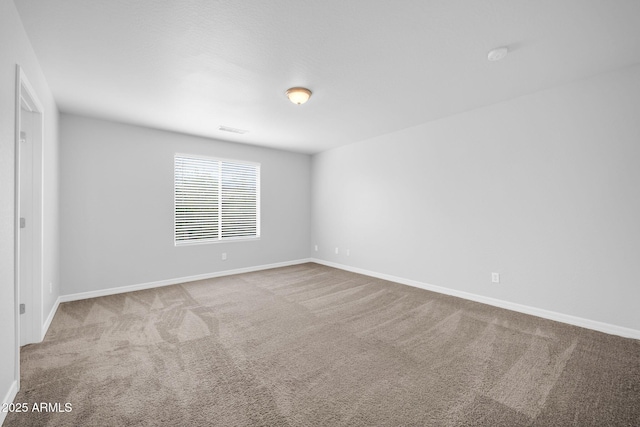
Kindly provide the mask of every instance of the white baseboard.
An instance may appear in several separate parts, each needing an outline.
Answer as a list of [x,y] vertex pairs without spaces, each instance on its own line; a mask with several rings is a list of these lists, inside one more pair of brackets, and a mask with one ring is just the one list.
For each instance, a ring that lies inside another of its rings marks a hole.
[[54,317],[61,302],[61,297],[58,297],[53,306],[49,314],[42,327],[41,331],[40,342],[43,341],[49,328]]
[[394,282],[431,291],[461,298],[543,318],[577,326],[627,338],[640,339],[640,330],[633,329],[565,314],[493,298],[457,290],[376,272],[323,260],[312,258],[311,261],[320,264],[343,270]]
[[311,259],[301,259],[290,261],[249,267],[204,274],[189,276],[158,281],[99,290],[59,296],[57,303],[73,301],[110,295],[148,289],[178,284],[188,282],[213,278],[226,276],[288,266],[311,262]]
[[[7,404],[12,403],[16,396],[18,392],[18,388],[19,388],[17,380],[14,380],[8,390],[2,402],[3,404]],[[6,417],[8,412],[4,412],[0,411],[0,426],[2,425]]]

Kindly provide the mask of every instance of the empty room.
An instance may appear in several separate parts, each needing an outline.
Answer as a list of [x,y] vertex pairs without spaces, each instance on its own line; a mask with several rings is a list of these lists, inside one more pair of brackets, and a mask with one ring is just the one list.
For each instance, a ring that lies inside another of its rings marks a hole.
[[640,426],[640,0],[324,0],[225,1],[135,0],[0,0],[0,393],[0,425],[6,426]]

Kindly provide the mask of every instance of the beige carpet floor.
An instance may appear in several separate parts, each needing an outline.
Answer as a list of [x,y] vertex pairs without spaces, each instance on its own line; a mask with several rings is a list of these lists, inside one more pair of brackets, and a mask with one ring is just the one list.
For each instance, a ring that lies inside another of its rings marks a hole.
[[310,263],[301,265],[61,304],[44,342],[22,348],[22,385],[15,403],[58,403],[61,410],[70,402],[71,412],[9,413],[5,426],[546,426],[640,426],[640,342],[579,328]]

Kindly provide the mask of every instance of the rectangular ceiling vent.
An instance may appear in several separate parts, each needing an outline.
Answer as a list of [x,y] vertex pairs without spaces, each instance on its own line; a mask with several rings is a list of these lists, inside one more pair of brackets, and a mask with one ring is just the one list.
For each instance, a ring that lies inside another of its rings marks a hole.
[[221,125],[220,127],[219,125],[219,130],[223,131],[228,132],[239,134],[244,134],[248,132],[247,130],[239,129],[231,127]]

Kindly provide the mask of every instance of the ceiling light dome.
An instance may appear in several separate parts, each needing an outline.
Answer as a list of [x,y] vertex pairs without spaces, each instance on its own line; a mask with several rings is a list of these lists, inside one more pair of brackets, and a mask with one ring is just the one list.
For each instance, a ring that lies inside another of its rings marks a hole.
[[309,99],[312,93],[310,90],[302,87],[294,87],[287,90],[286,93],[287,96],[292,103],[299,105],[306,103]]
[[497,61],[501,60],[505,58],[509,50],[507,46],[503,46],[494,49],[488,52],[487,57],[488,61]]

